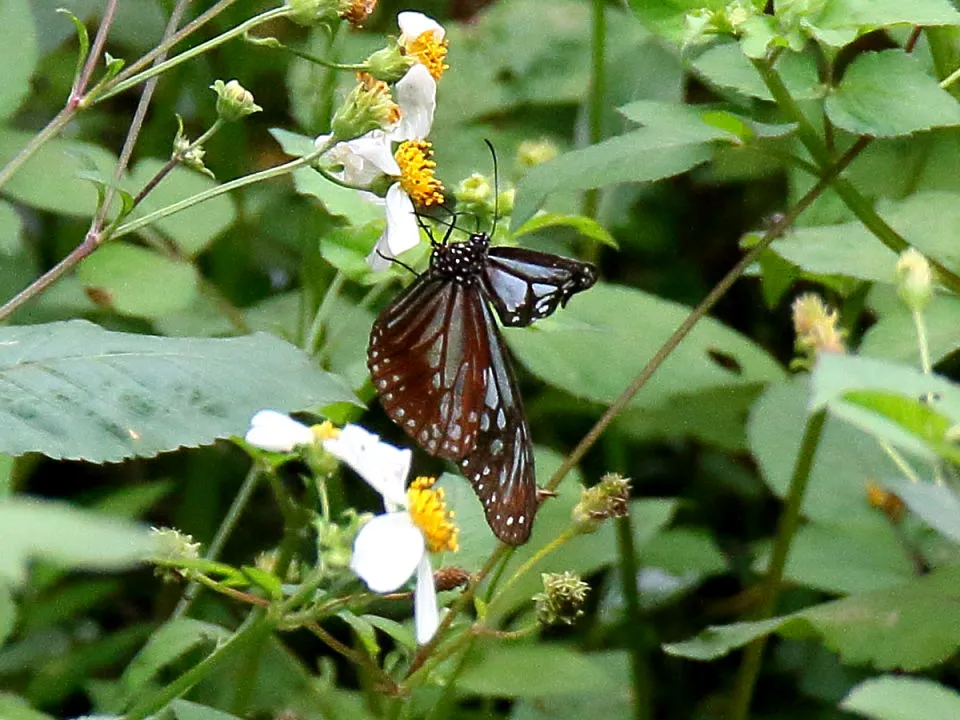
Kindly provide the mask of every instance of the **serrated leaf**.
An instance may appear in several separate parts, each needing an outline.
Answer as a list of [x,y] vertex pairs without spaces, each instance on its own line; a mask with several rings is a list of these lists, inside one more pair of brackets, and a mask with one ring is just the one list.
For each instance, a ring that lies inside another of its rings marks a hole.
[[876,720],[954,720],[960,716],[960,695],[955,690],[928,679],[890,675],[869,679],[855,686],[840,703],[839,708]]
[[531,218],[515,231],[514,235],[519,236],[553,227],[569,227],[582,236],[614,248],[618,248],[618,244],[611,234],[601,225],[591,218],[580,216],[563,215],[558,213],[542,213]]
[[90,570],[119,570],[139,564],[156,551],[156,539],[147,527],[108,516],[80,510],[61,503],[16,497],[0,500],[0,547],[4,548],[0,556],[0,581],[19,583],[25,579],[27,565],[34,560],[43,560],[63,567]]
[[[719,87],[732,89],[745,95],[772,102],[773,98],[757,71],[745,56],[738,45],[734,43],[724,43],[712,47],[703,52],[693,63],[693,68],[708,82]],[[819,97],[822,93],[817,72],[816,59],[809,53],[785,53],[781,55],[776,68],[788,90],[795,99],[813,99]]]
[[572,151],[530,170],[522,179],[517,188],[517,199],[511,220],[511,227],[518,227],[528,220],[549,194],[559,190],[569,191],[591,189],[623,182],[648,182],[678,175],[710,158],[709,142],[722,139],[737,140],[728,133],[704,123],[696,110],[677,104],[643,101],[632,103],[620,110],[624,115],[647,126],[582,149]]
[[835,125],[855,134],[877,137],[897,137],[933,128],[960,125],[960,108],[954,98],[940,86],[935,78],[927,74],[917,60],[900,50],[889,50],[881,52],[861,54],[851,63],[837,89],[827,98],[825,107],[828,116]]
[[907,3],[900,0],[828,0],[816,22],[819,27],[830,28],[868,27],[872,29],[901,24],[925,26],[960,25],[960,15],[948,0],[911,0]]
[[0,439],[0,451],[15,455],[37,451],[56,458],[81,458],[96,462],[113,462],[129,457],[145,457],[184,446],[210,444],[213,440],[243,434],[256,410],[270,407],[281,410],[317,408],[338,402],[357,402],[336,377],[318,370],[300,350],[266,333],[231,339],[172,338],[108,332],[86,321],[0,328],[0,421],[5,430]]
[[199,273],[191,263],[172,259],[146,248],[121,241],[115,241],[105,245],[81,263],[77,273],[90,297],[99,305],[123,315],[151,319],[187,309],[195,302],[199,287]]
[[710,627],[693,639],[663,646],[666,653],[698,660],[711,660],[721,657],[759,637],[774,632],[792,638],[819,636],[828,648],[839,653],[844,664],[869,665],[882,670],[899,669],[910,671],[920,670],[944,661],[960,649],[960,605],[955,599],[960,588],[960,567],[949,566],[907,583],[818,605],[794,614],[763,621]]

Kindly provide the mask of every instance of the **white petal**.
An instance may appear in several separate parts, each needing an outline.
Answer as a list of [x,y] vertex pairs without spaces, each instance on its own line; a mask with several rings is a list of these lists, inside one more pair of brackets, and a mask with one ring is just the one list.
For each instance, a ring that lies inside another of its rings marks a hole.
[[411,465],[411,450],[401,449],[380,441],[378,436],[369,432],[357,425],[348,424],[341,431],[338,437],[324,440],[324,448],[329,452],[345,462],[378,492],[382,495],[388,509],[406,504],[405,482]]
[[420,231],[413,204],[410,198],[397,182],[388,189],[386,197],[386,217],[387,223],[386,234],[387,256],[396,257],[418,245],[420,241]]
[[417,567],[417,578],[414,599],[414,618],[417,644],[427,644],[436,632],[439,625],[439,612],[432,568],[428,557],[425,552]]
[[371,269],[376,272],[386,270],[392,264],[389,258],[391,257],[387,243],[387,233],[385,229],[378,239],[374,248],[367,257],[366,260]]
[[438,41],[443,40],[445,36],[445,30],[440,24],[431,18],[419,12],[406,11],[398,14],[397,19],[399,27],[401,31],[400,43],[403,44],[408,40],[415,39],[425,32],[432,31],[435,37]]
[[394,142],[414,139],[419,140],[425,139],[431,130],[436,104],[437,83],[424,65],[418,63],[412,66],[404,76],[395,86],[395,97],[400,110],[401,119],[397,125],[388,135]]
[[395,512],[376,516],[362,527],[356,538],[350,567],[374,592],[386,593],[395,591],[413,575],[425,554],[424,537],[407,512]]
[[398,177],[400,171],[392,152],[390,139],[381,131],[377,130],[347,142],[339,142],[324,155],[325,161],[344,166],[340,178],[350,184],[360,186],[369,186],[378,176],[385,174]]
[[316,439],[309,427],[292,419],[286,414],[271,410],[262,410],[255,414],[251,420],[251,426],[245,436],[246,442],[261,449],[274,452],[289,452],[299,445],[309,445],[314,443]]

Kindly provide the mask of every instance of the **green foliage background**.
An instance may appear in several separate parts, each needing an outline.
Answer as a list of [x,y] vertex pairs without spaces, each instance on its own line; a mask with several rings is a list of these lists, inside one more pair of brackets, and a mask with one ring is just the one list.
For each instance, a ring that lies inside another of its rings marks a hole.
[[[187,616],[173,615],[184,586],[164,582],[140,562],[158,550],[148,525],[173,526],[209,544],[251,465],[237,443],[254,411],[266,407],[358,422],[402,446],[407,438],[379,411],[365,366],[366,340],[375,314],[409,277],[394,267],[383,282],[362,261],[382,228],[380,210],[307,170],[248,186],[138,228],[136,218],[308,151],[355,80],[277,50],[236,39],[163,73],[120,188],[134,196],[170,157],[179,114],[191,139],[216,121],[213,80],[238,78],[265,110],[224,128],[204,146],[213,179],[178,166],[125,221],[135,223],[18,311],[0,331],[0,650],[0,718],[123,717],[164,696],[156,717],[190,720],[369,717],[656,718],[793,718],[959,718],[960,536],[956,433],[960,418],[955,352],[960,345],[960,90],[947,79],[960,64],[960,11],[948,0],[796,0],[772,3],[632,0],[626,5],[575,0],[425,1],[415,8],[383,1],[362,30],[341,30],[336,38],[278,19],[252,31],[314,54],[356,63],[396,33],[395,12],[414,8],[443,21],[451,44],[432,135],[439,175],[450,188],[472,173],[492,173],[485,137],[497,146],[501,184],[518,187],[510,225],[523,245],[597,261],[603,281],[535,328],[504,331],[518,367],[542,484],[721,278],[784,217],[792,220],[633,397],[539,514],[534,539],[509,561],[514,570],[564,531],[583,484],[613,470],[633,479],[630,516],[570,541],[481,610],[488,626],[507,630],[528,619],[540,572],[574,570],[591,582],[590,606],[576,625],[518,641],[481,637],[398,704],[379,704],[373,681],[306,632],[235,634],[246,613],[242,603],[205,591]],[[134,89],[86,107],[0,187],[0,300],[13,297],[82,242],[116,162],[139,96]],[[74,25],[47,0],[0,2],[0,162],[7,163],[63,108],[73,83],[79,45]],[[332,636],[398,668],[413,654],[407,606],[384,604],[324,621]],[[790,305],[803,290],[817,290],[838,310],[849,351],[796,372]],[[280,543],[285,519],[266,487],[259,487],[222,552],[223,561],[240,568]],[[158,45],[173,2],[122,0],[105,49],[130,63]],[[921,320],[931,368],[922,366],[915,316],[896,294],[896,254],[911,245],[931,260],[939,285]],[[463,528],[460,554],[447,560],[476,573],[496,547],[466,482],[448,473],[442,481]],[[176,51],[219,35],[270,6],[238,0]],[[330,492],[335,509],[377,510],[375,498],[347,474]],[[515,160],[522,141],[543,139],[559,148],[558,158],[524,173]],[[233,569],[223,573],[268,598],[284,592],[278,577]],[[106,2],[60,0],[95,35]],[[446,466],[420,452],[416,472],[442,474]],[[244,645],[222,662],[218,650],[232,641]],[[312,536],[300,549],[306,566],[317,546]],[[196,1],[188,19],[214,5]]]

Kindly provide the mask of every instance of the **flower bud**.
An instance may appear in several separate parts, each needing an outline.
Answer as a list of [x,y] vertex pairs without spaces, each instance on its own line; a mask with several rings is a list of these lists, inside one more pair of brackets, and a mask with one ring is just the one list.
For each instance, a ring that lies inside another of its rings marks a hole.
[[595,532],[606,518],[621,517],[626,516],[628,511],[627,504],[630,494],[630,481],[616,473],[607,473],[594,487],[581,489],[581,499],[573,509],[572,518],[581,533]]
[[309,26],[322,24],[330,26],[339,21],[341,6],[340,0],[286,0],[286,6],[291,12],[288,17],[294,22],[300,25]]
[[[165,561],[175,563],[186,560],[195,560],[199,558],[200,543],[194,542],[192,536],[175,529],[165,527],[161,528],[151,527],[151,533],[154,537],[156,549],[153,557],[158,561]],[[176,568],[161,566],[156,567],[156,574],[166,581],[170,582],[179,580],[184,573]]]
[[556,144],[548,138],[543,138],[539,140],[524,140],[519,146],[517,151],[516,162],[517,169],[521,174],[536,166],[547,162],[553,159],[559,154],[559,150]]
[[394,83],[402,79],[413,65],[417,62],[415,58],[405,53],[403,49],[395,40],[391,40],[386,47],[373,53],[366,59],[365,64],[369,73],[376,79],[388,83]]
[[299,446],[310,446],[316,442],[316,436],[310,428],[282,413],[271,410],[263,410],[256,413],[251,420],[251,425],[244,438],[247,443],[255,447],[271,452],[289,453]]
[[389,129],[400,120],[400,109],[393,100],[388,86],[368,73],[358,73],[358,83],[335,114],[331,124],[332,133],[340,141],[347,141],[362,136],[375,129]]
[[256,105],[252,94],[248,91],[236,80],[232,80],[225,84],[222,80],[216,80],[211,87],[218,96],[216,107],[219,118],[227,122],[237,121],[251,114],[263,110],[260,106]]
[[434,580],[437,591],[449,591],[465,585],[469,582],[471,576],[470,573],[463,569],[455,566],[442,567],[434,573]]
[[494,203],[493,185],[488,178],[478,173],[474,173],[460,182],[454,191],[458,211],[475,216],[482,225],[487,225],[493,219]]
[[339,15],[355,26],[359,27],[373,12],[377,4],[377,0],[342,0],[340,4]]
[[328,567],[344,569],[348,567],[353,553],[353,546],[357,535],[361,527],[373,517],[368,513],[358,514],[354,509],[350,508],[343,513],[340,523],[327,522],[321,517],[315,518],[314,525],[317,533],[318,555]]
[[803,366],[808,365],[822,352],[845,353],[845,332],[838,328],[839,316],[838,312],[826,305],[820,297],[814,293],[806,293],[795,300],[792,306],[793,321],[796,337],[795,346],[806,358],[798,363]]
[[933,291],[933,275],[931,267],[926,258],[912,246],[900,254],[896,267],[896,275],[899,295],[912,312],[922,312],[932,297]]
[[177,114],[178,126],[178,130],[173,143],[172,159],[189,168],[202,173],[214,179],[213,173],[204,164],[203,160],[205,152],[202,146],[191,147],[192,141],[185,135],[183,125],[182,118]]
[[582,581],[579,576],[571,572],[567,571],[562,573],[543,573],[541,576],[545,592],[537,594],[533,598],[538,620],[544,625],[555,625],[560,624],[573,625],[577,619],[584,614],[583,606],[590,588],[588,584]]

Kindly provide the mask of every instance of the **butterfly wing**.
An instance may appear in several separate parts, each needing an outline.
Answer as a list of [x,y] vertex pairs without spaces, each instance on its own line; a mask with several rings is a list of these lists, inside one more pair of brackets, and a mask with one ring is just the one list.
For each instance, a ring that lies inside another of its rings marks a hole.
[[558,307],[564,305],[575,294],[593,286],[598,278],[597,267],[591,264],[551,254],[515,247],[494,247],[489,250],[483,277],[484,287],[502,322],[506,326],[525,327],[537,320],[551,315]]
[[475,448],[460,461],[460,469],[471,483],[482,504],[488,524],[499,539],[507,544],[518,545],[528,540],[539,501],[535,477],[534,461],[530,434],[516,380],[502,337],[489,307],[484,304],[486,342],[490,350],[490,358],[486,373],[485,392]]
[[372,328],[368,353],[368,364],[374,385],[387,415],[432,455],[454,460],[461,458],[475,446],[485,395],[485,374],[491,360],[487,343],[485,305],[479,285],[461,285],[427,274],[422,276],[381,313]]

